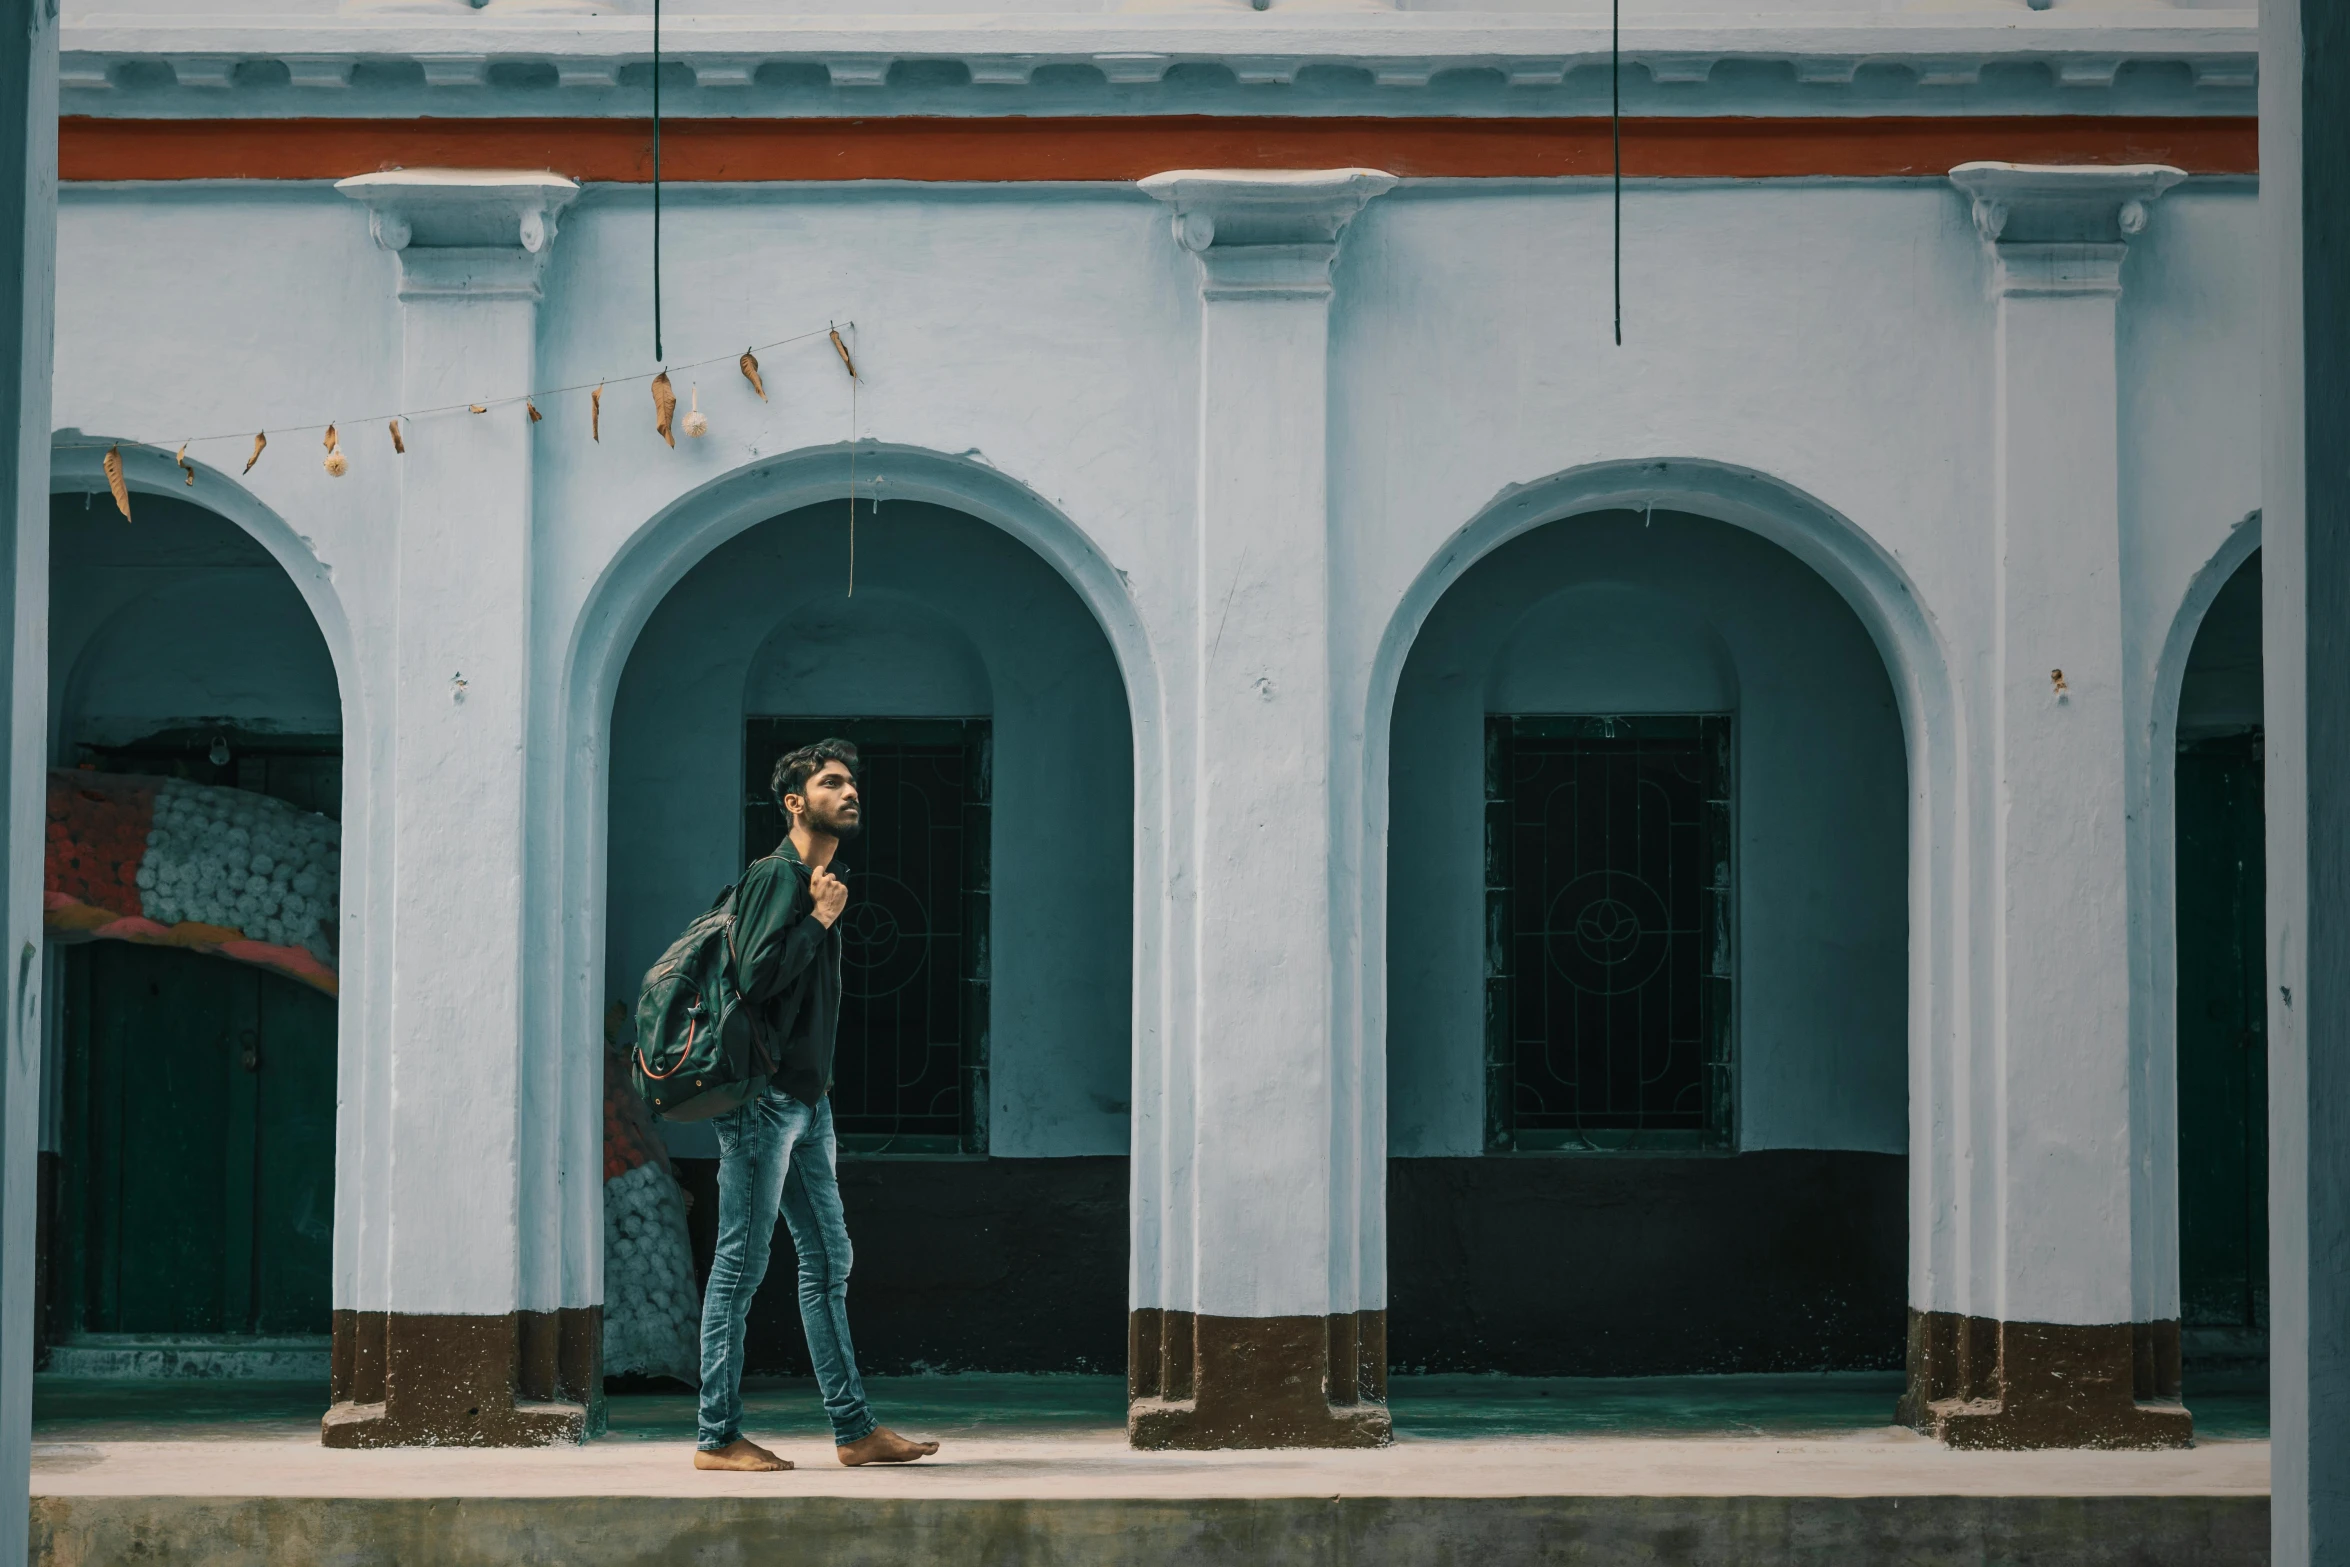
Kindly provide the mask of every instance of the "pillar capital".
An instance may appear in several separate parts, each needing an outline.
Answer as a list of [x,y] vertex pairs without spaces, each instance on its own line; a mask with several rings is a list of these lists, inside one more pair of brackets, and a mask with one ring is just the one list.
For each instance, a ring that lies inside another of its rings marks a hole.
[[1203,296],[1209,299],[1282,298],[1327,299],[1330,268],[1345,229],[1366,203],[1399,183],[1394,175],[1367,168],[1326,170],[1173,170],[1144,178],[1141,189],[1172,207],[1172,230],[1177,243],[1201,258]]
[[363,175],[339,181],[336,189],[371,208],[370,230],[378,246],[399,255],[402,267],[401,298],[449,295],[538,299],[538,277],[556,233],[558,215],[579,193],[575,181],[546,171],[408,169]]
[[1971,200],[1973,222],[1995,259],[1995,290],[2002,295],[2118,295],[2126,242],[2145,228],[2149,205],[2186,176],[2182,170],[2166,165],[2031,165],[1978,160],[1952,168],[1949,178]]

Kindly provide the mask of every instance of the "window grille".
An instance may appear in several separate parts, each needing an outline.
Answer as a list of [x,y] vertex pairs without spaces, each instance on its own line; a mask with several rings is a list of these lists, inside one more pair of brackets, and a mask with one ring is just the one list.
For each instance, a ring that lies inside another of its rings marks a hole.
[[851,895],[842,919],[843,997],[832,1092],[836,1131],[845,1153],[935,1156],[986,1152],[990,797],[990,723],[986,720],[762,717],[745,721],[744,861],[768,852],[789,832],[784,812],[768,791],[774,765],[784,753],[835,735],[857,745],[864,830],[839,852]]
[[1493,716],[1487,724],[1487,1144],[1490,1151],[1726,1149],[1733,1139],[1732,723],[1727,715],[1611,717]]

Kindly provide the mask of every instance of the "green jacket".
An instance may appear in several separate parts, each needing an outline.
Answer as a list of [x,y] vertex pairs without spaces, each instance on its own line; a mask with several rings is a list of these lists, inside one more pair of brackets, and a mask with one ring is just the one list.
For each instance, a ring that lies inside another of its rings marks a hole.
[[[840,1006],[842,937],[837,920],[829,929],[814,917],[809,872],[788,837],[769,855],[751,864],[735,893],[735,944],[738,986],[759,1027],[756,1038],[772,1063],[774,1085],[813,1109],[830,1087]],[[836,860],[831,868],[835,876],[846,873]]]

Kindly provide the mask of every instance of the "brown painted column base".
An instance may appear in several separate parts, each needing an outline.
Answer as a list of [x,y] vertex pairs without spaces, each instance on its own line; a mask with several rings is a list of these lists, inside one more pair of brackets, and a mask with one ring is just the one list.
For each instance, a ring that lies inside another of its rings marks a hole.
[[2186,1447],[2193,1437],[2192,1417],[2180,1403],[2180,1339],[2178,1322],[2079,1326],[1995,1320],[1911,1309],[1908,1320],[1907,1387],[1897,1407],[1896,1420],[1961,1449]]
[[1205,1449],[1386,1446],[1393,1438],[1386,1400],[1386,1341],[1383,1309],[1316,1317],[1238,1318],[1147,1308],[1130,1313],[1129,1438],[1135,1449]]
[[478,1316],[335,1311],[333,1325],[332,1406],[322,1421],[322,1445],[334,1448],[414,1446],[540,1446],[579,1442],[601,1425],[600,1307]]

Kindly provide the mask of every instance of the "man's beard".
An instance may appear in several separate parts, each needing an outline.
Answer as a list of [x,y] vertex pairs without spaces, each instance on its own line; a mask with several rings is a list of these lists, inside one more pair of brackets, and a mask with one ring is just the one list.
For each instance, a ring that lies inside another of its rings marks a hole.
[[809,812],[808,823],[813,830],[826,834],[843,843],[853,840],[861,831],[861,816],[845,820],[837,816],[828,818]]

